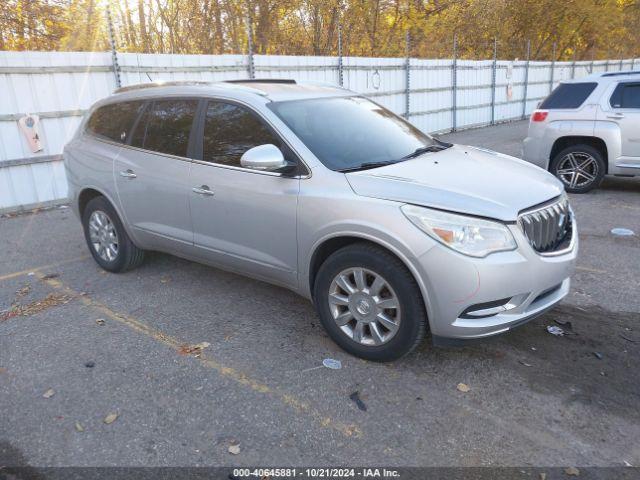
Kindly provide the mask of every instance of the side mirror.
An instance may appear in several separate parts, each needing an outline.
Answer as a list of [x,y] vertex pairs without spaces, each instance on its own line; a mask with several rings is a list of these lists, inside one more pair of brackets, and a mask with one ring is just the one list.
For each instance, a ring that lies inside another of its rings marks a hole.
[[240,163],[242,167],[262,171],[275,171],[288,166],[288,164],[279,148],[271,144],[259,145],[248,150],[241,156]]

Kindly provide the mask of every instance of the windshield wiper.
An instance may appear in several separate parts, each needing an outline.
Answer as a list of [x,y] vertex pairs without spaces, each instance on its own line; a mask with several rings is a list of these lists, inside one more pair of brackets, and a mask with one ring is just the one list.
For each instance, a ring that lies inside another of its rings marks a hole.
[[419,156],[425,153],[433,152],[437,152],[445,149],[450,147],[452,145],[443,142],[436,144],[430,145],[417,148],[415,151],[401,158],[403,160],[414,158]]
[[349,172],[370,169],[393,164],[398,162],[398,160],[393,160],[391,161],[367,162],[365,162],[356,166],[343,168],[343,169],[336,170],[343,173]]

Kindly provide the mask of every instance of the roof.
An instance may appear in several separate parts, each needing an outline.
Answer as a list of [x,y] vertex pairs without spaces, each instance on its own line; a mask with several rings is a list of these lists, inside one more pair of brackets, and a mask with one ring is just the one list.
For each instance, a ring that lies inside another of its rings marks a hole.
[[589,75],[582,77],[569,80],[562,80],[563,83],[578,83],[592,81],[600,81],[607,80],[611,81],[625,79],[640,80],[640,71],[610,71],[606,72],[601,72],[593,73]]
[[188,81],[152,82],[127,86],[116,90],[114,94],[120,94],[128,92],[157,92],[157,89],[167,89],[174,90],[178,87],[187,87],[190,91],[202,89],[214,92],[218,91],[229,92],[242,92],[246,94],[255,94],[273,101],[295,100],[299,99],[353,95],[353,93],[336,85],[308,82],[299,83],[290,79],[243,79],[237,80],[217,82]]

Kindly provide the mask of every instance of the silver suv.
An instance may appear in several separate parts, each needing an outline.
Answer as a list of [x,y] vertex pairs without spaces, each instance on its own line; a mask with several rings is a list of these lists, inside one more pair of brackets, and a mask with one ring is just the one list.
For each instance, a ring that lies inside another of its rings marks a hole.
[[452,145],[436,140],[374,102],[341,88],[288,81],[262,80],[225,83],[148,85],[123,89],[92,107],[64,154],[72,204],[83,223],[86,240],[95,261],[108,271],[120,272],[140,265],[145,250],[163,251],[286,287],[312,300],[327,332],[343,349],[366,359],[384,361],[398,358],[415,348],[429,329],[436,343],[479,338],[504,332],[546,311],[567,295],[578,246],[575,222],[561,183],[550,174],[521,160],[478,148]]
[[567,191],[575,193],[584,193],[598,186],[605,175],[630,176],[640,175],[640,72],[610,72],[594,74],[577,80],[563,82],[540,105],[531,115],[528,136],[524,141],[523,154],[524,159],[548,170],[562,181]]

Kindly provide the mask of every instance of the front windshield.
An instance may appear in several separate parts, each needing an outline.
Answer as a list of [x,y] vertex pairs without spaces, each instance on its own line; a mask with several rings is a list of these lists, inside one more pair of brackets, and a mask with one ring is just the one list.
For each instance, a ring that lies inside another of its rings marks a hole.
[[325,166],[333,170],[346,170],[355,169],[364,164],[392,162],[397,161],[421,148],[438,145],[437,141],[423,133],[401,118],[382,107],[362,97],[333,97],[296,101],[273,102],[268,105],[280,119],[288,126]]

